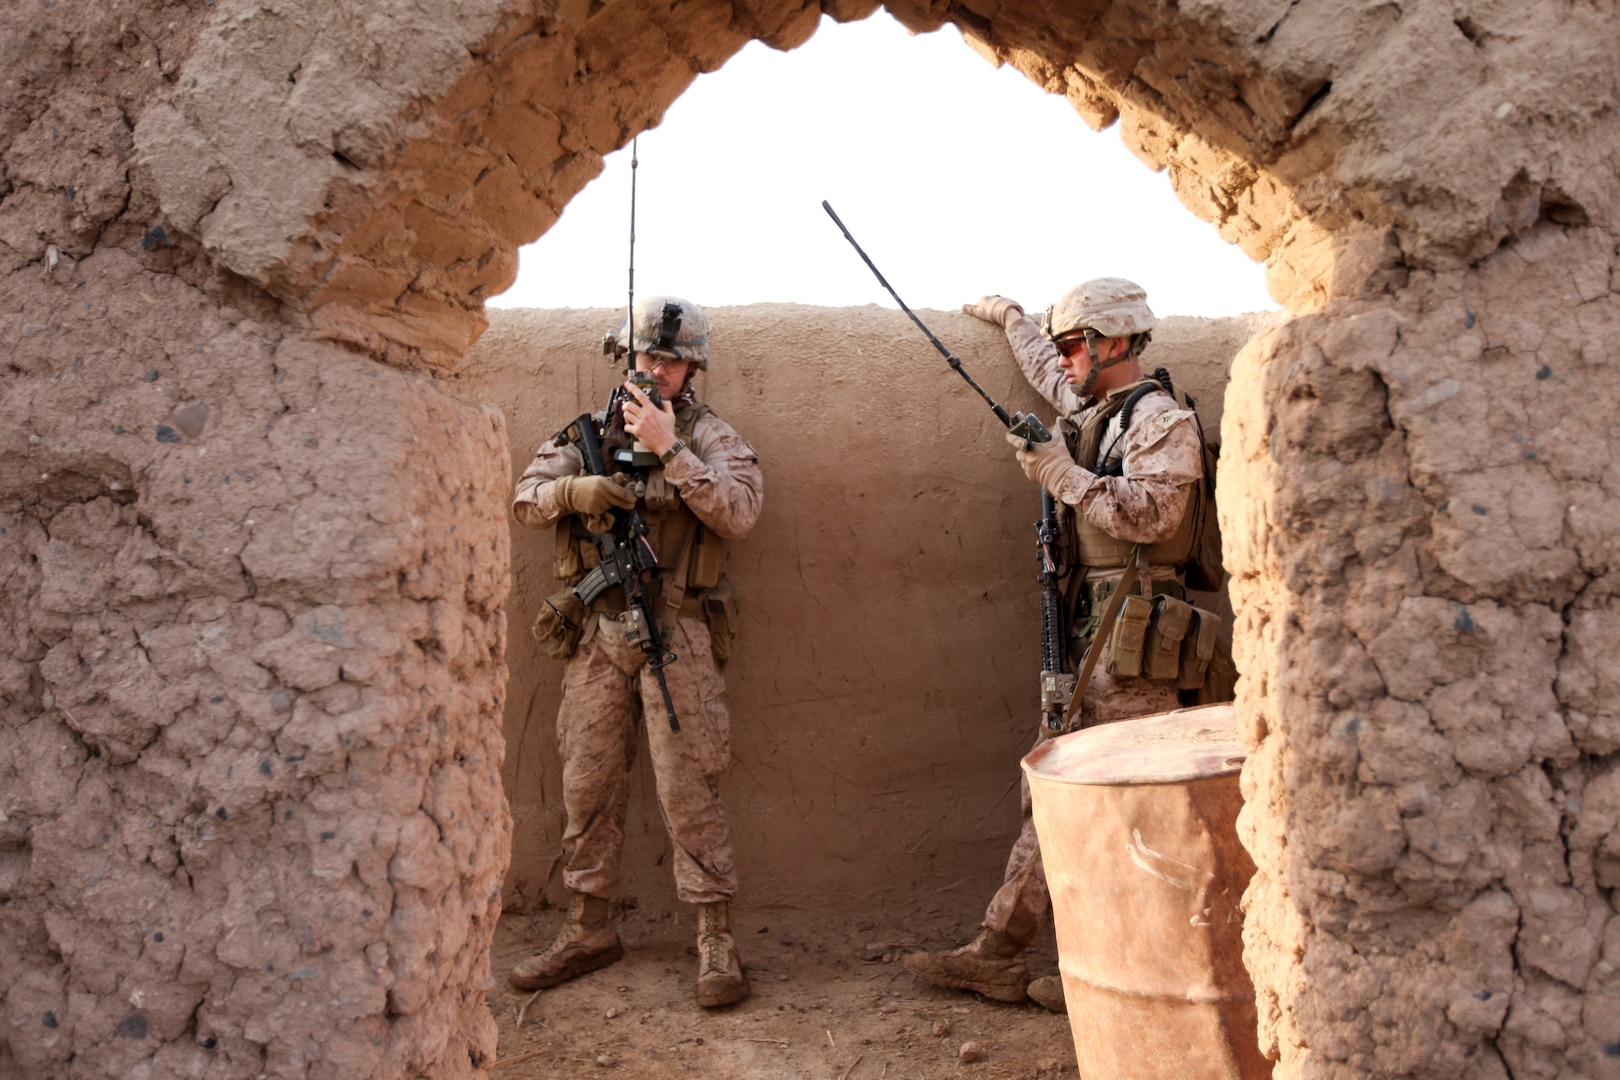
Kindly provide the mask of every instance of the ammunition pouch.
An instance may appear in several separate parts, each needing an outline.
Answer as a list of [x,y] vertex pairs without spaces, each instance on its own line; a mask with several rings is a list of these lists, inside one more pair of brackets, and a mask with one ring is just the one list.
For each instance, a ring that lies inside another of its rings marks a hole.
[[720,585],[722,568],[727,548],[726,540],[699,524],[688,582],[690,588],[698,590],[712,589]]
[[1163,680],[1177,679],[1181,662],[1182,644],[1195,609],[1185,601],[1168,596],[1160,596],[1153,601],[1151,615],[1144,642],[1142,672],[1148,679]]
[[1123,677],[1136,677],[1143,674],[1145,641],[1155,604],[1142,596],[1126,596],[1110,634],[1108,643],[1109,655],[1107,670],[1110,674]]
[[647,510],[654,514],[663,514],[681,505],[678,491],[665,479],[662,468],[648,471],[644,499]]
[[1201,609],[1193,608],[1193,624],[1182,641],[1177,686],[1180,690],[1197,690],[1204,687],[1217,651],[1222,620],[1218,614]]
[[571,589],[566,589],[545,599],[542,603],[532,630],[534,637],[545,654],[554,659],[566,659],[572,656],[579,646],[589,614],[587,607]]
[[587,540],[578,515],[569,514],[559,520],[554,530],[554,541],[552,571],[558,582],[575,583],[587,570],[585,555],[587,548],[593,557],[597,553]]
[[[1102,612],[1117,585],[1117,581],[1106,580],[1099,582],[1081,584],[1075,610],[1069,621],[1071,629],[1071,660],[1078,663],[1098,630]],[[1139,580],[1131,588],[1131,594],[1152,599],[1162,596],[1169,596],[1181,600],[1185,599],[1185,590],[1180,583],[1172,580],[1157,580],[1145,583]]]
[[[1107,673],[1121,677],[1138,677],[1173,682],[1179,690],[1197,690],[1203,687],[1217,655],[1221,616],[1188,603],[1183,585],[1174,581],[1145,582],[1137,581],[1125,599],[1108,638]],[[1099,627],[1100,615],[1118,583],[1105,581],[1082,586],[1071,644],[1073,654],[1083,657]]]

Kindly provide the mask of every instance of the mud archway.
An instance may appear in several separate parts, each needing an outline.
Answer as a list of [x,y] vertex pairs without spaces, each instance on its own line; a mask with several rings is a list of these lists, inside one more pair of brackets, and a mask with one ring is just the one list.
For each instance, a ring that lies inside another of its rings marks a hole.
[[[490,1029],[478,995],[507,837],[496,769],[503,685],[506,448],[500,420],[436,386],[482,329],[481,298],[511,279],[515,246],[539,234],[612,150],[749,38],[791,48],[828,12],[847,20],[874,8],[640,3],[319,9],[229,1],[203,7],[59,4],[46,17],[10,13],[0,209],[7,307],[0,550],[5,589],[3,872],[8,1050],[23,1072],[227,1071],[462,1074],[489,1062]],[[919,30],[951,22],[1103,126],[1118,117],[1128,145],[1171,174],[1184,202],[1269,265],[1273,292],[1297,317],[1243,354],[1227,410],[1223,491],[1253,753],[1247,831],[1262,871],[1251,898],[1249,959],[1262,999],[1263,1035],[1289,1075],[1598,1075],[1620,1042],[1610,938],[1616,722],[1606,656],[1620,632],[1611,586],[1617,501],[1611,473],[1615,330],[1612,21],[1587,7],[1460,13],[1431,6],[1083,5],[1063,11],[980,3],[889,9]]]

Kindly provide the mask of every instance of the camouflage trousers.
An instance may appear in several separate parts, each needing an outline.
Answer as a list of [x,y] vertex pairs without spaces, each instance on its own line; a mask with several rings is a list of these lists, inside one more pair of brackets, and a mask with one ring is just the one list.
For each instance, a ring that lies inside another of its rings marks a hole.
[[645,728],[661,814],[673,848],[673,870],[678,897],[685,903],[702,903],[730,899],[737,885],[727,824],[718,784],[730,758],[730,720],[723,696],[724,683],[712,657],[708,626],[699,620],[680,619],[667,644],[679,659],[663,669],[682,731],[673,734],[657,681],[638,648],[623,645],[615,623],[604,619],[597,633],[578,649],[565,668],[557,732],[562,763],[566,825],[562,840],[565,884],[570,890],[610,898],[617,890],[631,772],[639,742],[638,726]]
[[[1021,779],[1022,828],[1008,859],[1003,883],[990,902],[982,923],[985,928],[1004,932],[1027,947],[1035,941],[1049,916],[1051,903],[1032,815],[1029,781]],[[1106,661],[1106,652],[1084,695],[1078,720],[1080,728],[1169,711],[1181,707],[1174,682],[1110,676],[1102,669]],[[1042,727],[1035,741],[1037,747],[1052,737]]]

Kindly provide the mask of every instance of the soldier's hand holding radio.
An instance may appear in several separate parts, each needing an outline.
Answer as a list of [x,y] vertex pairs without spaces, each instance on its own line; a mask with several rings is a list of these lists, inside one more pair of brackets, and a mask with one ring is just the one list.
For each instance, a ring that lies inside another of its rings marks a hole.
[[642,388],[630,380],[623,385],[626,395],[623,408],[625,428],[635,439],[654,453],[663,456],[677,440],[675,415],[669,403],[661,400],[655,403]]
[[1032,442],[1010,433],[1006,437],[1009,444],[1014,447],[1018,461],[1028,477],[1056,496],[1060,494],[1060,487],[1064,478],[1077,467],[1062,439],[1054,438],[1044,442]]

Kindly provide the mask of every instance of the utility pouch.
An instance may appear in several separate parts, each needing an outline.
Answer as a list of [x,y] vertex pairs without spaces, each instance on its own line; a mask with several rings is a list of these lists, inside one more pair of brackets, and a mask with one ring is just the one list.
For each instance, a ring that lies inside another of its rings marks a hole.
[[1222,619],[1217,613],[1194,608],[1194,624],[1181,643],[1177,689],[1192,690],[1202,688],[1206,680],[1215,653]]
[[1144,644],[1143,674],[1148,678],[1158,680],[1173,680],[1177,678],[1180,665],[1182,643],[1193,617],[1194,608],[1186,602],[1171,596],[1158,596],[1153,600],[1154,611]]
[[646,488],[644,500],[649,512],[656,514],[664,513],[676,506],[678,494],[675,488],[665,480],[662,468],[658,468],[649,472],[646,478]]
[[543,652],[552,659],[568,659],[574,654],[579,645],[588,613],[585,605],[575,594],[571,588],[548,597],[543,601],[532,631]]
[[693,589],[713,589],[719,584],[726,547],[726,541],[699,523],[688,584]]
[[1144,646],[1149,624],[1154,608],[1153,602],[1144,597],[1132,595],[1125,598],[1109,638],[1109,659],[1107,669],[1110,674],[1123,677],[1135,677],[1142,675]]
[[575,535],[575,526],[578,519],[573,516],[568,516],[558,521],[554,529],[553,574],[559,581],[573,581],[585,572],[585,568],[580,550],[581,545]]
[[722,664],[732,656],[735,636],[738,628],[738,597],[729,582],[722,578],[703,598],[704,614],[710,630],[712,654],[716,662]]

